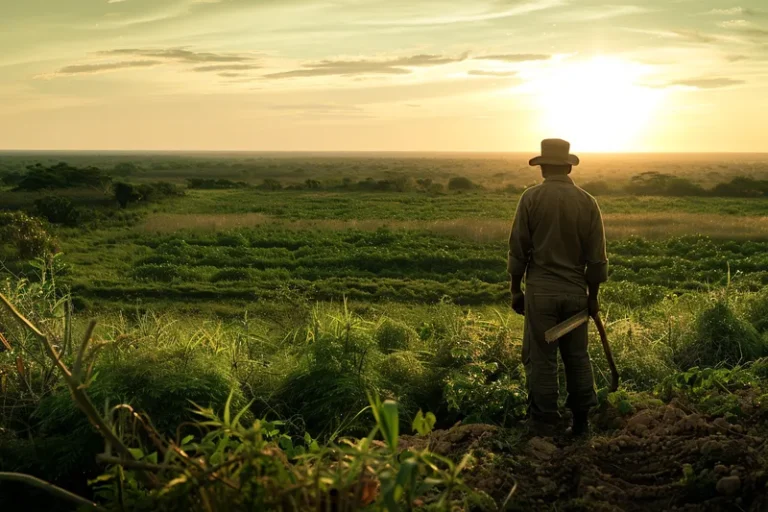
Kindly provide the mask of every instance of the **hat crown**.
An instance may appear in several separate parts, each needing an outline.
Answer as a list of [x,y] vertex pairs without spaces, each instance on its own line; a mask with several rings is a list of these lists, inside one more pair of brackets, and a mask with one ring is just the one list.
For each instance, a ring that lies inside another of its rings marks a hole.
[[541,154],[543,157],[566,158],[570,152],[570,142],[560,139],[544,139],[541,143]]

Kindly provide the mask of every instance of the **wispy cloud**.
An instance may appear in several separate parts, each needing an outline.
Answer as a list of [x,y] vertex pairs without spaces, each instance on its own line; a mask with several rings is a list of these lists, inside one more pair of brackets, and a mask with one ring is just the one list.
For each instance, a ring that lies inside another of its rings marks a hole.
[[122,3],[128,0],[108,0],[107,3],[109,4],[113,4]]
[[264,77],[275,79],[303,77],[332,76],[354,76],[378,74],[391,75],[400,75],[412,73],[412,68],[448,64],[463,61],[469,56],[465,54],[458,57],[449,57],[438,55],[423,54],[411,56],[382,60],[365,59],[353,60],[326,60],[314,63],[306,64],[299,69],[268,74]]
[[748,56],[744,55],[732,54],[734,55],[728,55],[725,57],[728,62],[738,62],[746,60],[750,60]]
[[560,6],[566,4],[565,0],[534,0],[536,1],[526,2],[510,8],[498,10],[499,9],[490,9],[478,12],[468,12],[461,14],[453,14],[445,16],[439,16],[385,20],[369,21],[364,24],[368,25],[381,26],[418,26],[441,25],[487,21],[519,16]]
[[223,53],[197,52],[189,50],[185,48],[168,48],[166,49],[117,49],[101,52],[100,53],[104,55],[126,55],[150,58],[154,58],[171,60],[188,63],[228,63],[247,62],[253,60],[254,56],[235,53]]
[[215,65],[198,66],[191,69],[197,72],[218,72],[245,71],[259,69],[262,67],[258,65],[248,64],[213,64]]
[[557,19],[568,22],[580,22],[595,21],[637,14],[651,13],[651,9],[637,5],[602,5],[591,7],[579,7],[578,10],[570,10],[558,15]]
[[141,60],[139,61],[108,62],[74,65],[64,67],[52,74],[55,76],[89,74],[93,74],[126,69],[152,67],[163,63],[155,60]]
[[735,7],[722,9],[713,9],[705,13],[711,15],[722,15],[729,16],[740,15],[753,16],[757,15],[762,14],[762,11],[750,8],[746,8],[738,6]]
[[516,76],[519,73],[512,71],[501,71],[479,70],[471,70],[467,72],[468,75],[473,76],[492,77],[507,78]]
[[702,78],[681,80],[670,82],[665,86],[679,86],[700,89],[712,89],[723,88],[745,84],[746,82],[742,80],[725,77],[714,77],[712,78]]
[[497,54],[495,55],[491,55],[476,57],[474,58],[478,60],[491,60],[511,63],[533,61],[547,60],[551,58],[551,56],[546,54]]

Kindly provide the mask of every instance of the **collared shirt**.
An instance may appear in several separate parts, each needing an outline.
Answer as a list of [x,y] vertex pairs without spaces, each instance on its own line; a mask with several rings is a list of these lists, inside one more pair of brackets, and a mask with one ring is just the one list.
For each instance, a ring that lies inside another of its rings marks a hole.
[[568,175],[557,175],[546,178],[542,184],[527,189],[520,198],[509,240],[508,271],[510,275],[525,275],[526,287],[540,292],[585,294],[589,283],[601,283],[607,280],[608,263],[603,222],[599,207],[594,197],[575,185]]

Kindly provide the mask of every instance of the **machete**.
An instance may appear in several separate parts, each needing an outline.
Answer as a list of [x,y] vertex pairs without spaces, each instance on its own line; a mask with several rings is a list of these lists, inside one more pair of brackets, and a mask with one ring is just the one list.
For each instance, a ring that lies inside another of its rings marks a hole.
[[[590,316],[587,309],[586,309],[571,317],[545,332],[545,340],[548,344],[553,342],[587,322]],[[609,344],[605,327],[598,313],[592,317],[596,325],[611,373],[611,380],[610,391],[614,392],[618,389],[620,377],[614,361],[611,349]]]

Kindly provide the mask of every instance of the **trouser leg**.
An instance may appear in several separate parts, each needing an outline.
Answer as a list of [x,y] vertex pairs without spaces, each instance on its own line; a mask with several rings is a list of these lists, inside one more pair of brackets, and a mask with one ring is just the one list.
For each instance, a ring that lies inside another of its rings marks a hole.
[[556,423],[560,417],[558,409],[557,343],[547,344],[544,338],[544,332],[558,323],[557,310],[557,300],[553,297],[537,295],[530,293],[526,295],[525,306],[526,310],[522,356],[526,374],[526,383],[528,391],[528,409],[530,417],[535,421],[547,423]]
[[[565,369],[568,396],[565,406],[573,411],[575,415],[588,412],[590,408],[597,405],[597,397],[595,391],[592,367],[588,351],[588,322],[562,337],[559,341],[559,346]],[[569,318],[586,308],[587,298],[579,296],[565,299],[561,303],[561,319]]]

